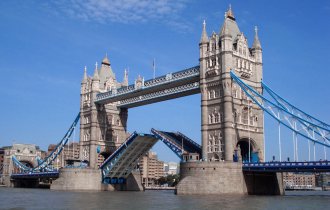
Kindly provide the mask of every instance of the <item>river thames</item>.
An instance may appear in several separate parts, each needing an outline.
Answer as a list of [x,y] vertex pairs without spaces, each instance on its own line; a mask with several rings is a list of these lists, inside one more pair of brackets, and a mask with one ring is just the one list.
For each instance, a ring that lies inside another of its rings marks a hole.
[[184,210],[201,209],[242,209],[247,210],[270,209],[286,209],[290,210],[315,209],[328,209],[330,202],[330,192],[324,192],[320,191],[312,192],[287,192],[287,196],[228,196],[213,195],[203,196],[188,196],[176,195],[171,191],[156,191],[134,192],[78,192],[54,191],[43,189],[4,188],[0,187],[0,209],[22,210],[25,209],[108,209],[147,210],[151,209],[164,210],[180,209]]

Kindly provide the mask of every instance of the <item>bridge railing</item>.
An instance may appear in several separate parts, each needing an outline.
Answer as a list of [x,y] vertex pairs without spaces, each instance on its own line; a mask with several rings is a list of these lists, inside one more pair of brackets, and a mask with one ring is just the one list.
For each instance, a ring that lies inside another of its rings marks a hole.
[[[142,84],[142,88],[148,88],[157,86],[163,84],[175,81],[180,80],[194,76],[198,76],[200,73],[199,66],[194,66],[196,67],[189,68],[178,72],[172,73],[152,79],[146,81]],[[134,84],[129,86],[120,88],[103,93],[99,93],[96,97],[96,101],[99,101],[104,99],[113,97],[133,92],[139,89]]]
[[311,166],[330,166],[330,161],[310,161],[308,162],[268,162],[250,163],[243,163],[243,167],[294,167]]

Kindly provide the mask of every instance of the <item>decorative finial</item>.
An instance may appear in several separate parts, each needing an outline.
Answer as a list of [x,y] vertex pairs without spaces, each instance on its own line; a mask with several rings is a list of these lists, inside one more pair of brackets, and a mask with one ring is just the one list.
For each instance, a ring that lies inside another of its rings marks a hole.
[[105,57],[108,58],[107,52],[106,51]]
[[254,49],[260,48],[261,50],[261,46],[258,35],[258,28],[259,27],[255,26],[255,32],[254,41],[252,47]]
[[95,69],[99,68],[98,67],[98,63],[96,61],[95,65]]
[[226,20],[227,16],[227,12],[224,13],[224,17]]
[[208,41],[208,36],[206,30],[206,22],[204,18],[203,25],[202,35],[201,38],[200,43],[207,43]]
[[235,19],[232,9],[231,4],[229,4],[229,8],[226,14],[228,14],[225,16],[231,19],[235,20]]
[[87,67],[85,65],[84,70],[84,72],[87,72]]

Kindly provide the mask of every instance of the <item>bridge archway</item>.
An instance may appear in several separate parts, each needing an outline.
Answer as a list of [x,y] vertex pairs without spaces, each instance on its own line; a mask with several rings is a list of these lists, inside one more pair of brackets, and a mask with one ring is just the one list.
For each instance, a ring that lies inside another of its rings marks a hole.
[[[34,168],[34,166],[33,162],[32,162],[28,160],[20,160],[20,164],[21,163],[29,168],[32,168],[30,169]],[[19,173],[20,171],[20,170],[14,163],[14,167],[13,171],[14,169],[13,173]]]
[[[249,142],[249,138],[243,138],[239,140],[236,145],[238,158],[239,160],[244,162],[245,161],[252,161],[256,159],[257,158],[258,160],[258,154],[254,151],[256,151],[257,146],[254,140],[250,138],[250,140]],[[250,147],[250,159],[249,156],[249,145]]]
[[100,152],[98,155],[98,165],[100,166],[111,154],[111,153],[107,151],[102,151],[104,152]]

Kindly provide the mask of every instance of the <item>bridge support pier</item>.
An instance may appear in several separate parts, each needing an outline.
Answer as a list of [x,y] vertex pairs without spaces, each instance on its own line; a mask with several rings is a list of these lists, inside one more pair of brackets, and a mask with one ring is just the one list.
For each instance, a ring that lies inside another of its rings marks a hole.
[[284,195],[285,193],[283,183],[283,174],[280,172],[244,172],[244,179],[247,187],[247,191],[249,195]]
[[97,169],[92,169],[70,168],[64,168],[60,170],[60,174],[59,178],[54,181],[51,185],[50,190],[77,190],[100,191],[143,191],[143,188],[141,184],[141,179],[138,173],[133,173],[129,175],[125,184],[102,184],[101,182],[102,178],[101,174],[101,170]]
[[176,194],[233,194],[265,195],[283,195],[284,191],[281,174],[272,173],[243,173],[242,168],[242,163],[238,163],[226,161],[227,162],[193,162],[181,163],[180,167],[181,179],[176,188]]

